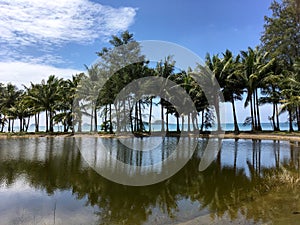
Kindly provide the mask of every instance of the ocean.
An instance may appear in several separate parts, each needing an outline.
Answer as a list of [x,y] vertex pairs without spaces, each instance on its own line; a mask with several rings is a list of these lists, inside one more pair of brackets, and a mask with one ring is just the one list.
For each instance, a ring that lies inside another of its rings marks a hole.
[[[232,123],[224,123],[226,124],[221,124],[222,129],[225,131],[233,131],[234,129],[234,124]],[[243,123],[238,123],[240,131],[250,131],[251,129],[251,125],[243,125]],[[265,131],[272,131],[273,127],[271,123],[262,123],[262,129]],[[289,130],[289,126],[288,122],[283,122],[285,123],[280,123],[280,130],[283,131],[287,131]],[[151,131],[160,131],[161,129],[161,125],[159,124],[152,124],[152,128]],[[54,131],[57,132],[62,132],[63,130],[63,126],[61,125],[55,125],[54,127]],[[82,131],[84,132],[88,132],[90,131],[90,127],[87,123],[82,126]],[[169,124],[169,131],[176,131],[177,124]],[[36,127],[32,123],[29,127],[28,132],[34,132]],[[216,130],[216,126],[214,126],[214,127],[206,129],[204,127],[204,131],[207,131]],[[45,126],[40,126],[39,129],[41,131],[46,131]],[[18,126],[14,126],[14,131],[16,132],[20,131]],[[183,130],[187,130],[188,125],[186,123]],[[294,122],[294,130],[297,130],[297,126]],[[98,125],[98,131],[101,131],[101,127],[102,126]],[[144,129],[148,130],[148,126],[146,124]],[[3,131],[7,132],[7,125]],[[181,130],[181,126],[180,124],[180,128]]]

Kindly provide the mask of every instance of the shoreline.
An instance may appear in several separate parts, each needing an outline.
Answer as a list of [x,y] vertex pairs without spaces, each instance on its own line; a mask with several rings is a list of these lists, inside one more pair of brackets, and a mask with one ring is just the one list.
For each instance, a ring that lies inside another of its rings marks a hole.
[[[263,131],[261,132],[242,132],[239,134],[234,134],[234,132],[226,132],[220,135],[212,134],[199,134],[199,138],[212,138],[233,139],[245,139],[268,140],[279,140],[290,141],[300,141],[300,132],[285,132],[283,131],[281,132]],[[91,137],[112,138],[116,137],[121,138],[126,138],[132,135],[117,135],[113,134],[95,133],[74,133],[76,134],[68,133],[46,133],[40,132],[42,133],[0,133],[0,139],[19,138],[28,138],[51,137]],[[174,137],[178,137],[181,135],[177,133],[171,133],[165,136]],[[159,132],[151,134],[154,136],[160,136],[163,135]],[[145,136],[147,135],[142,135]]]

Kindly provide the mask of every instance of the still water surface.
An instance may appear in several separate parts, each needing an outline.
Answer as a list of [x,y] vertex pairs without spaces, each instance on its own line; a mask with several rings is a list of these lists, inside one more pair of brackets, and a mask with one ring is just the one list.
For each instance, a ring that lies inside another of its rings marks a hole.
[[[117,139],[85,138],[79,139],[58,137],[52,138],[41,137],[33,138],[2,139],[0,145],[0,224],[126,224],[132,225],[153,224],[178,224],[190,221],[190,224],[232,223],[249,224],[300,224],[300,203],[299,198],[300,190],[295,187],[284,186],[278,191],[272,188],[277,181],[271,181],[271,174],[283,167],[298,174],[300,161],[299,152],[300,147],[297,142],[258,140],[223,140],[222,148],[219,154],[212,164],[203,172],[197,171],[207,139],[199,139],[197,148],[191,160],[177,173],[169,179],[160,183],[144,187],[133,187],[117,184],[102,177],[91,168],[77,148],[78,144],[85,146],[85,141],[99,143],[110,144],[112,154],[118,155],[121,146]],[[129,157],[127,163],[144,165],[153,164],[162,157],[167,157],[171,150],[168,146],[176,145],[178,140],[174,137],[168,137],[156,150],[144,152],[135,157]],[[155,140],[149,142],[155,144]]]

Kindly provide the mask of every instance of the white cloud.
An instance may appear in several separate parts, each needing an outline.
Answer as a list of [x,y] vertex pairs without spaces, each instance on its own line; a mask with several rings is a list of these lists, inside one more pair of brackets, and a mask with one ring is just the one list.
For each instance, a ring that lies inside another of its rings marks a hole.
[[0,42],[7,44],[14,47],[21,46],[27,46],[39,44],[48,45],[72,42],[81,43],[87,43],[99,38],[107,37],[120,31],[126,30],[133,22],[136,14],[136,9],[128,7],[115,8],[86,0],[17,0],[13,1],[9,0],[0,0]]
[[36,83],[40,83],[43,79],[47,79],[49,75],[55,75],[62,78],[69,78],[73,75],[84,71],[82,71],[71,69],[63,69],[51,66],[40,64],[35,64],[20,62],[0,62],[0,83],[7,83],[11,82],[21,88],[23,83],[25,85],[30,85],[30,82]]
[[[68,46],[67,44],[84,44],[91,43],[98,39],[106,39],[110,36],[125,30],[134,22],[134,18],[136,14],[136,9],[129,7],[124,7],[114,8],[110,6],[105,6],[89,0],[0,0],[0,83],[6,83],[11,82],[21,87],[21,84],[29,85],[30,81],[37,83],[53,74],[62,77],[68,77],[81,71],[66,68],[73,63],[71,59],[59,52],[57,47]],[[66,67],[63,69],[59,68],[51,65],[60,65]]]

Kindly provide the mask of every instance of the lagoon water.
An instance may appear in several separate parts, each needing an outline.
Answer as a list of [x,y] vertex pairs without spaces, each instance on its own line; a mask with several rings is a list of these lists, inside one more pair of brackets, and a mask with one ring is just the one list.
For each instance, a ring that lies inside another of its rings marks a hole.
[[[218,155],[207,169],[201,172],[198,168],[207,140],[199,139],[196,151],[193,156],[183,168],[170,178],[157,184],[141,187],[135,187],[118,184],[104,178],[92,169],[77,146],[87,146],[84,142],[110,144],[108,150],[117,157],[120,150],[120,144],[118,139],[57,137],[42,137],[38,138],[13,138],[0,140],[0,224],[109,224],[128,224],[132,225],[153,224],[178,224],[190,221],[190,224],[235,224],[299,224],[300,216],[296,213],[300,211],[299,190],[288,187],[278,193],[271,188],[272,180],[268,174],[272,174],[281,168],[300,173],[299,142],[257,140],[223,140],[222,147]],[[165,137],[165,141],[153,148],[153,155],[147,151],[139,152],[139,161],[133,155],[130,162],[123,158],[124,162],[133,164],[138,163],[142,165],[155,164],[163,154],[170,151],[178,141],[176,137]],[[95,151],[88,147],[84,151]]]

